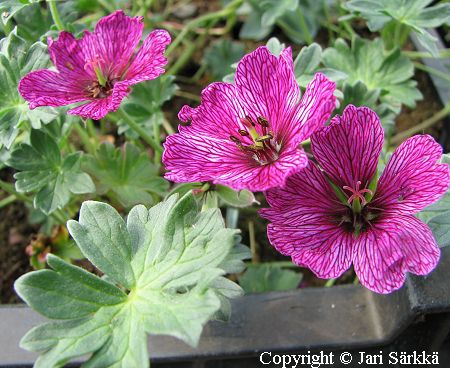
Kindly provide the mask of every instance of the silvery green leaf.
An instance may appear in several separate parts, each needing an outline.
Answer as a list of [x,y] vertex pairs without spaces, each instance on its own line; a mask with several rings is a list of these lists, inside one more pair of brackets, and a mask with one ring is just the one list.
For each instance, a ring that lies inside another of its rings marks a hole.
[[69,230],[83,254],[106,275],[101,278],[68,264],[54,256],[48,258],[51,269],[28,273],[17,280],[15,286],[17,292],[30,306],[54,321],[35,327],[25,335],[21,342],[22,348],[41,353],[34,367],[56,368],[80,356],[90,355],[82,367],[116,367],[143,368],[149,366],[147,347],[147,334],[160,334],[176,336],[192,346],[197,344],[204,325],[211,318],[225,318],[230,309],[228,299],[242,294],[240,287],[224,277],[225,273],[238,269],[242,271],[242,261],[249,253],[239,243],[236,230],[226,229],[219,210],[214,209],[198,212],[196,201],[190,193],[179,200],[175,195],[149,209],[141,205],[134,206],[125,221],[110,205],[89,201],[84,203],[81,209],[79,221],[69,221]]
[[58,114],[54,109],[45,107],[30,110],[27,103],[20,95],[17,88],[19,82],[21,78],[31,71],[45,68],[49,62],[47,51],[47,47],[41,42],[30,44],[17,35],[17,28],[1,41],[0,49],[0,146],[4,145],[9,149],[12,145],[20,130],[21,125],[25,122],[29,122],[32,127],[36,129],[40,128],[42,123],[46,124],[55,119]]

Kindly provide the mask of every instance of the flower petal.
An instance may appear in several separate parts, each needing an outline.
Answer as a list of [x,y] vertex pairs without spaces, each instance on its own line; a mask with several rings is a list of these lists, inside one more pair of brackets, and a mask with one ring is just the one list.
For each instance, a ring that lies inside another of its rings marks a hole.
[[315,157],[334,183],[341,188],[344,186],[349,186],[355,188],[357,180],[361,182],[361,188],[367,188],[377,169],[378,159],[382,149],[384,138],[384,132],[378,117],[375,112],[365,107],[361,107],[357,108],[352,105],[348,105],[341,116],[335,116],[332,120],[330,125],[315,133],[311,139],[312,150]]
[[374,200],[372,205],[391,210],[400,211],[403,213],[416,213],[436,201],[448,190],[450,179],[449,165],[438,163],[442,156],[442,148],[430,135],[418,135],[408,139],[399,146],[395,151],[386,166],[379,180]]
[[188,130],[168,136],[164,145],[163,161],[167,171],[165,178],[175,182],[185,182],[208,181],[229,186],[236,190],[245,189],[253,191],[263,191],[274,186],[283,185],[287,177],[307,164],[307,158],[303,151],[298,150],[280,155],[278,160],[270,164],[262,166],[245,154],[231,141],[200,134],[192,134]]
[[77,40],[70,32],[62,31],[59,35],[57,40],[53,40],[48,36],[48,50],[53,63],[61,74],[63,74],[65,79],[70,79],[79,84],[82,89],[93,80],[96,79],[95,74],[91,71],[86,70],[85,66],[87,57],[84,53],[84,51],[80,46],[80,40]]
[[[125,70],[141,38],[144,26],[143,21],[143,17],[128,17],[122,10],[118,10],[113,13],[105,17],[101,18],[95,27],[94,33],[85,31],[81,40],[79,41],[87,62],[100,59],[103,72],[111,78],[119,78]],[[92,65],[89,64],[85,67],[91,71]]]
[[353,234],[348,233],[338,226],[336,216],[344,207],[335,196],[331,187],[324,175],[314,164],[310,163],[307,167],[290,177],[284,187],[272,189],[266,192],[266,197],[271,207],[260,211],[260,214],[271,222],[268,226],[268,236],[271,243],[280,253],[291,256],[294,263],[311,269],[318,277],[327,278],[338,277],[350,267],[352,260]]
[[171,38],[168,32],[164,30],[153,30],[144,41],[141,47],[133,59],[125,78],[129,81],[130,84],[134,84],[146,80],[154,79],[165,72],[163,68],[166,64],[167,60],[164,56],[164,52],[167,45],[171,42]]
[[261,46],[251,53],[243,57],[237,67],[235,78],[235,82],[238,92],[240,101],[245,111],[245,115],[249,115],[256,121],[257,117],[262,116],[268,120],[270,125],[270,129],[275,133],[277,140],[290,138],[289,132],[283,132],[282,128],[292,119],[295,109],[300,97],[300,89],[296,81],[293,69],[292,62],[288,62],[289,58],[292,60],[292,53],[290,48],[283,50],[281,56],[277,57],[271,53],[267,47]]
[[230,141],[230,135],[236,135],[239,129],[243,129],[244,127],[239,119],[245,117],[245,113],[239,103],[235,86],[231,84],[220,82],[209,84],[202,92],[201,97],[201,105],[194,109],[184,105],[179,114],[180,121],[192,121],[188,127],[179,126],[179,130],[194,135],[196,134],[205,135]]
[[426,275],[434,269],[438,262],[440,255],[440,251],[428,226],[423,223],[412,215],[397,215],[386,217],[371,230],[360,235],[357,240],[354,257],[354,268],[362,284],[369,289],[379,293],[386,294],[398,289],[402,286],[405,280],[405,273],[410,272],[420,275]]
[[54,71],[46,70],[39,70],[37,71],[31,72],[21,79],[18,86],[19,92],[23,98],[29,102],[29,108],[33,109],[40,106],[63,106],[73,103],[87,100],[83,90],[70,78],[66,79],[60,74]]
[[126,82],[119,82],[114,85],[113,91],[111,95],[105,98],[101,98],[95,99],[90,102],[86,104],[81,105],[72,109],[67,112],[72,115],[76,115],[80,116],[84,118],[90,118],[95,120],[99,120],[105,116],[108,112],[115,111],[119,108],[120,104],[124,97],[126,97],[130,91],[128,83]]
[[296,111],[296,114],[292,120],[286,122],[293,126],[283,128],[284,131],[291,131],[295,138],[293,144],[297,145],[308,138],[316,131],[323,127],[325,123],[329,118],[336,105],[336,99],[334,95],[335,87],[335,83],[331,81],[321,73],[317,73],[312,81],[308,85]]

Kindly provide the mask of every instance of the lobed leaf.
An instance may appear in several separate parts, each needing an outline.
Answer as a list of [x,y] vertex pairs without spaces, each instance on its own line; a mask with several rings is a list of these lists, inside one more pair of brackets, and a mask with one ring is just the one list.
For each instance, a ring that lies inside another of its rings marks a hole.
[[235,230],[226,229],[219,210],[209,210],[198,213],[196,201],[190,193],[180,199],[175,195],[149,209],[139,204],[131,210],[126,221],[109,205],[90,201],[84,203],[80,212],[80,220],[69,222],[69,231],[82,251],[105,275],[106,281],[50,255],[49,263],[52,270],[36,271],[23,276],[14,285],[19,295],[37,311],[51,318],[68,320],[49,323],[34,328],[21,340],[21,347],[41,353],[35,365],[39,367],[56,367],[87,354],[92,354],[83,367],[149,367],[146,334],[163,334],[175,336],[193,346],[197,344],[204,324],[210,319],[224,317],[230,312],[228,298],[239,296],[242,292],[240,287],[224,277],[225,272],[244,268],[242,259],[248,256],[248,251],[240,244]]

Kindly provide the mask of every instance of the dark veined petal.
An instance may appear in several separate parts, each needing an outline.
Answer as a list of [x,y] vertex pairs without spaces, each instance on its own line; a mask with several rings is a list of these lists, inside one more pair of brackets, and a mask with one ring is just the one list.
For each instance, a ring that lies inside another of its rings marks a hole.
[[347,232],[338,226],[337,216],[343,207],[334,194],[333,190],[324,175],[314,164],[310,163],[307,167],[288,178],[284,187],[272,189],[266,192],[266,197],[271,207],[260,211],[261,215],[270,221],[268,228],[268,236],[271,243],[280,253],[290,256],[294,263],[311,269],[318,277],[327,278],[338,277],[350,267],[352,261],[353,245],[354,241],[353,234]]
[[284,123],[291,123],[291,127],[283,127],[283,131],[291,131],[294,136],[293,144],[297,145],[308,138],[316,131],[324,127],[324,125],[329,118],[336,105],[336,98],[334,97],[335,83],[331,81],[321,73],[317,73],[307,87],[304,94],[301,99],[293,119]]
[[238,65],[235,77],[235,82],[241,104],[245,110],[245,114],[250,116],[256,121],[257,116],[262,116],[268,120],[271,128],[278,139],[288,140],[292,137],[289,132],[282,129],[290,124],[286,123],[292,119],[300,96],[300,89],[296,81],[292,65],[292,61],[288,62],[289,59],[292,60],[292,52],[290,48],[284,49],[279,58],[272,54],[267,47],[261,46],[251,53],[244,56]]
[[263,191],[274,186],[283,185],[287,177],[307,164],[307,158],[304,152],[300,150],[282,154],[278,160],[270,164],[261,166],[245,155],[238,148],[233,142],[204,135],[189,133],[184,131],[167,137],[164,147],[163,160],[167,171],[165,178],[175,182],[185,182],[208,181],[229,186],[236,190],[245,189],[253,191]]
[[90,118],[95,120],[99,120],[105,116],[108,112],[112,111],[116,111],[119,107],[122,100],[127,96],[130,91],[128,83],[126,82],[119,82],[115,84],[111,95],[105,98],[101,98],[92,100],[88,103],[81,105],[69,110],[68,113],[73,115],[77,115],[86,118]]
[[321,166],[334,183],[341,188],[344,186],[355,188],[358,181],[362,182],[361,188],[367,188],[377,169],[378,159],[382,149],[384,138],[384,132],[378,117],[375,112],[365,107],[361,107],[357,108],[352,105],[348,105],[341,116],[337,115],[332,120],[330,125],[317,132],[312,136],[311,141],[312,150],[315,157]]
[[355,271],[362,284],[369,289],[378,293],[386,294],[398,289],[404,284],[406,271],[419,275],[426,275],[434,269],[439,261],[440,251],[428,226],[423,223],[412,215],[388,215],[371,230],[360,235],[354,249],[354,265]]
[[104,74],[113,77],[120,77],[125,71],[135,50],[141,39],[144,26],[143,21],[143,17],[128,17],[122,10],[118,10],[113,13],[100,19],[96,25],[93,33],[85,31],[82,38],[79,42],[87,63],[86,69],[93,73],[92,64],[90,61],[98,60]]
[[56,41],[48,37],[48,50],[52,61],[58,70],[60,74],[64,75],[64,79],[69,79],[82,86],[89,84],[92,80],[96,78],[92,70],[87,70],[85,67],[88,56],[85,55],[84,51],[80,46],[80,40],[78,40],[70,33],[66,31],[61,31]]
[[28,74],[20,80],[18,89],[22,97],[29,102],[30,110],[40,106],[62,106],[77,102],[88,100],[82,88],[70,78],[66,79],[60,74],[54,71],[46,70],[38,70]]
[[167,45],[171,42],[171,38],[168,32],[164,30],[153,30],[144,41],[141,47],[137,53],[133,58],[125,78],[131,85],[145,80],[149,80],[157,78],[160,75],[164,73],[164,67],[168,61],[164,56],[164,52]]
[[229,83],[215,82],[206,87],[202,92],[201,97],[201,104],[195,109],[185,105],[179,112],[179,119],[185,122],[189,121],[190,125],[187,127],[179,126],[180,132],[189,132],[189,134],[202,134],[229,141],[229,137],[238,133],[238,129],[243,129],[244,127],[239,119],[245,117],[245,113],[239,103],[235,86]]
[[373,204],[373,206],[385,208],[386,210],[399,211],[402,213],[416,213],[431,204],[437,201],[448,189],[450,181],[449,165],[438,163],[442,156],[442,148],[430,135],[418,135],[408,139],[397,148],[391,157],[384,170],[379,180]]

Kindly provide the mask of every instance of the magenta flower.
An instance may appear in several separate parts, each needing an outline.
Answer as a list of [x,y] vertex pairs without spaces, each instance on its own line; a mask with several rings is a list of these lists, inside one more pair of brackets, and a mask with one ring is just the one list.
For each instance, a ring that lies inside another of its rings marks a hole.
[[22,79],[19,84],[19,91],[23,98],[29,102],[30,109],[42,106],[61,106],[79,102],[90,101],[68,111],[69,114],[78,115],[85,118],[100,119],[110,111],[116,111],[124,97],[128,95],[131,85],[147,80],[154,79],[164,72],[163,68],[167,61],[163,55],[165,48],[170,42],[170,35],[164,30],[155,30],[149,34],[138,51],[134,53],[140,41],[143,30],[143,17],[128,17],[120,10],[101,19],[97,24],[93,33],[85,31],[81,39],[75,39],[72,34],[64,31],[60,33],[59,38],[55,41],[48,39],[48,47],[51,59],[58,71],[48,70],[40,70],[31,72]]
[[376,114],[368,108],[348,106],[342,116],[333,117],[331,124],[313,135],[311,139],[313,153],[320,166],[311,162],[308,167],[289,178],[284,188],[269,190],[266,195],[271,208],[261,210],[261,214],[271,222],[268,226],[268,235],[271,242],[280,253],[291,256],[294,263],[311,269],[320,278],[334,278],[340,276],[353,264],[361,283],[369,289],[379,293],[388,293],[403,286],[406,271],[423,276],[432,271],[439,260],[440,251],[428,226],[416,218],[414,214],[436,201],[448,190],[450,177],[448,164],[439,164],[443,149],[428,135],[418,135],[407,140],[396,149],[386,166],[375,188],[373,183],[384,138],[383,130]]
[[335,106],[335,100],[333,93],[336,85],[321,74],[316,74],[300,100],[300,90],[294,75],[291,48],[286,48],[278,58],[269,52],[268,47],[260,47],[246,56],[238,64],[234,84],[218,82],[210,84],[202,93],[200,106],[194,108],[184,105],[179,114],[180,121],[189,122],[189,126],[179,126],[179,133],[169,136],[164,145],[163,161],[168,171],[165,177],[175,182],[185,182],[208,181],[229,186],[237,190],[245,188],[254,191],[261,191],[284,184],[287,177],[307,165],[307,156],[298,145],[326,122]]

